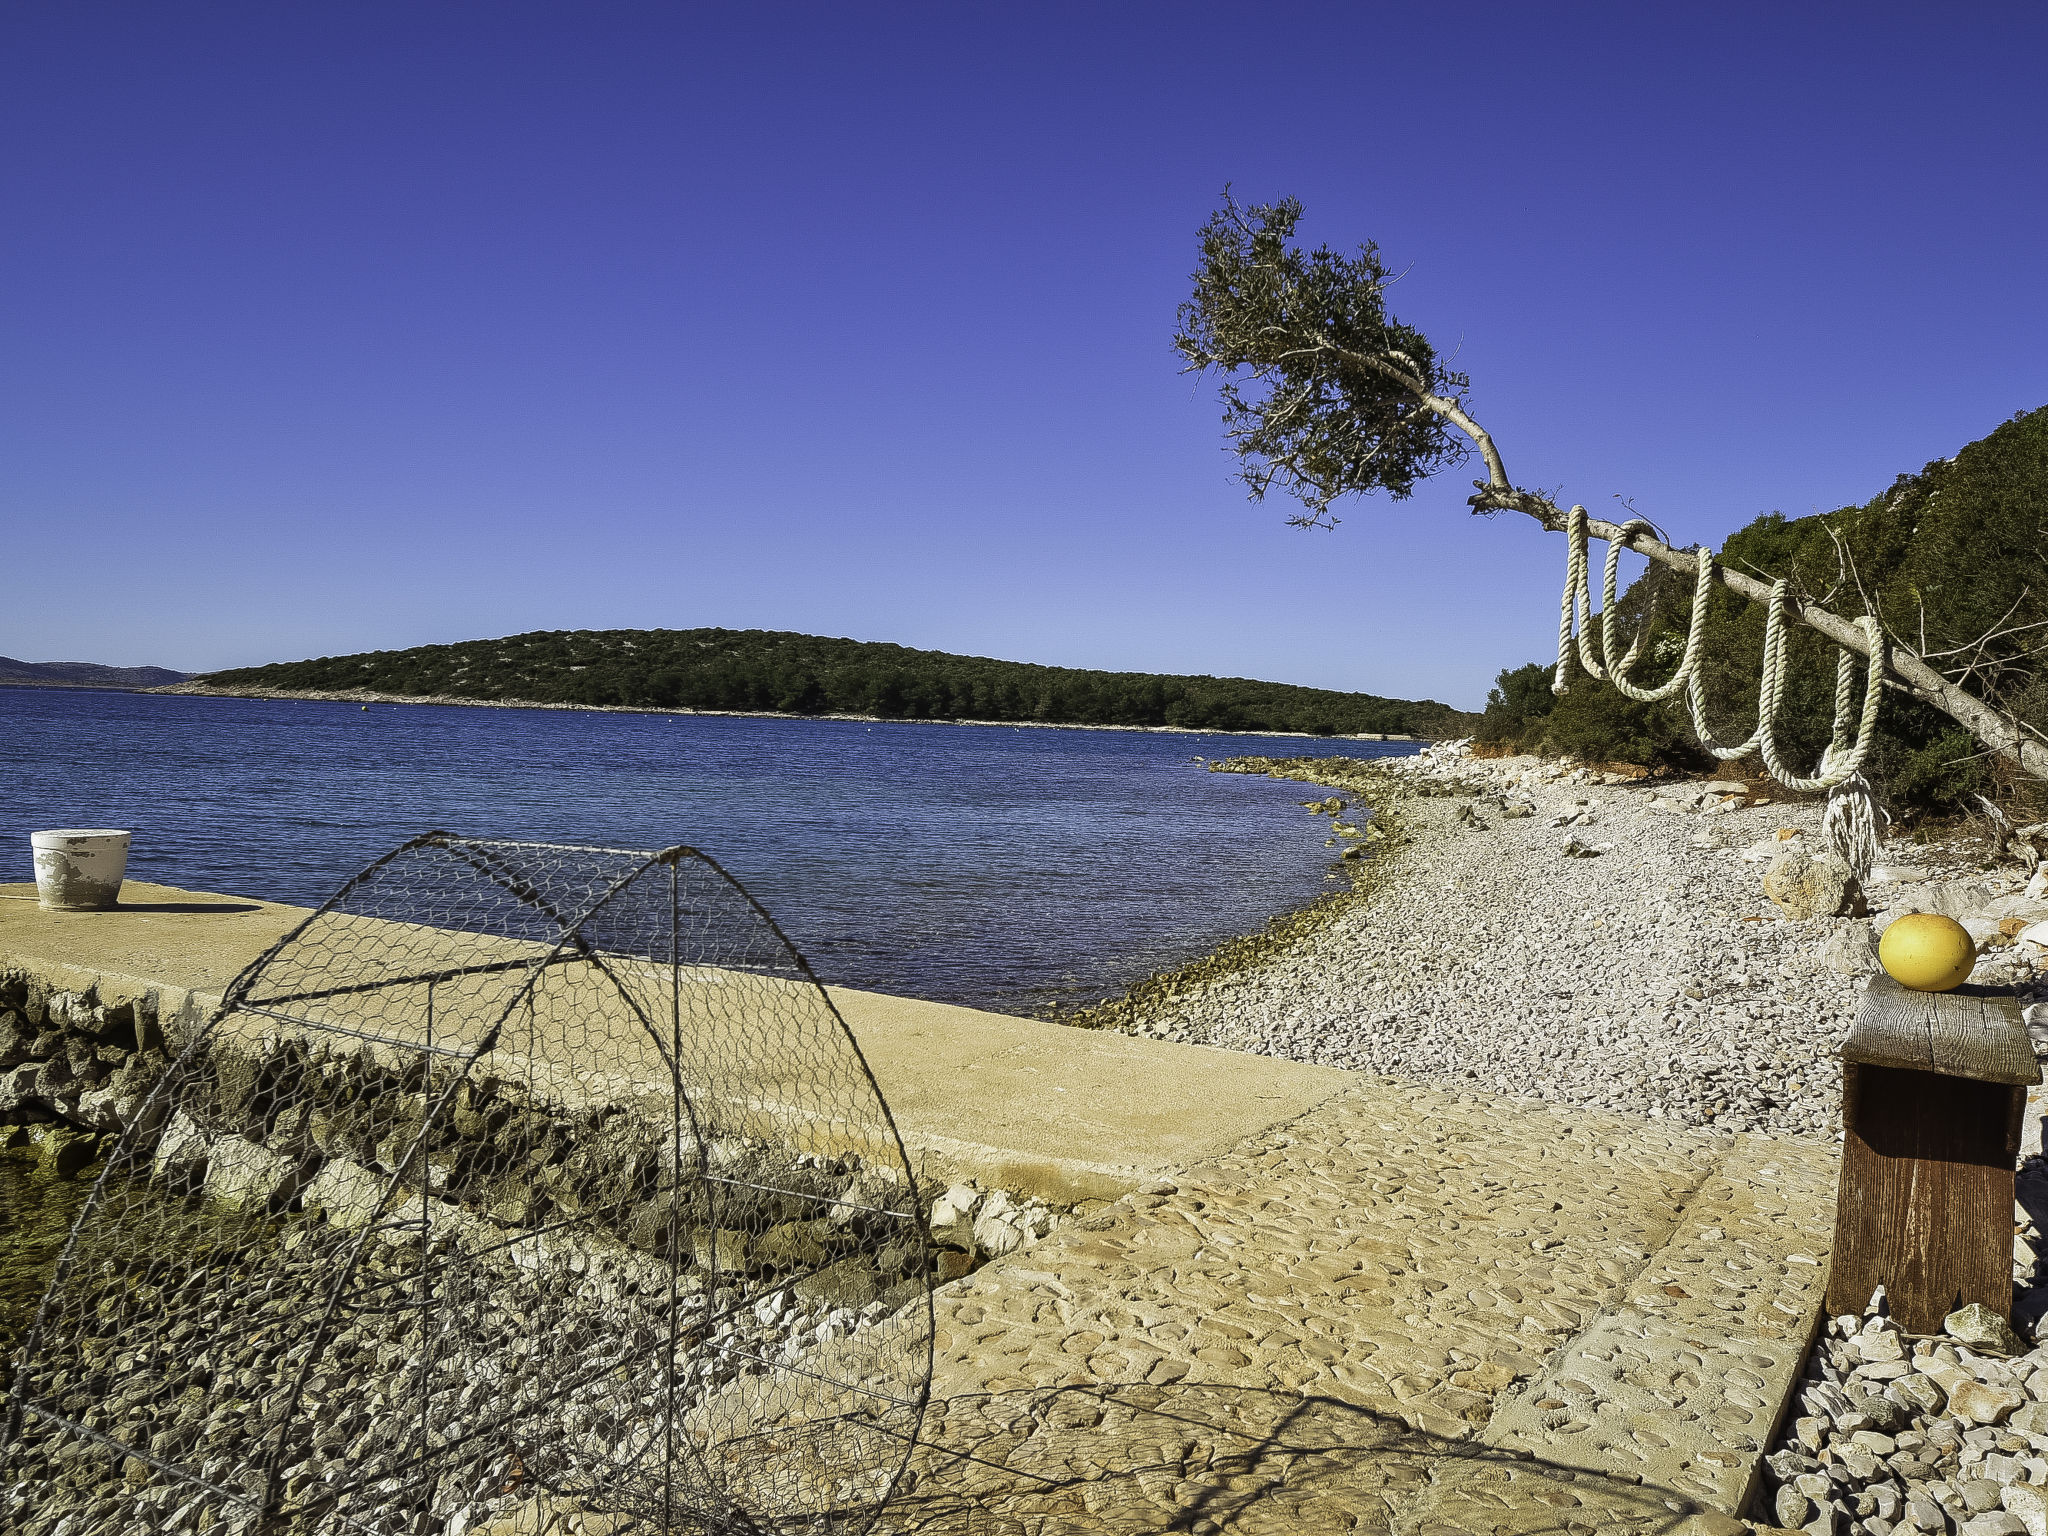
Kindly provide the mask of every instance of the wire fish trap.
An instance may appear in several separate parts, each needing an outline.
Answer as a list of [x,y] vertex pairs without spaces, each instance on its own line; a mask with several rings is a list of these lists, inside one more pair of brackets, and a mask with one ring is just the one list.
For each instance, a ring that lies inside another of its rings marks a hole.
[[576,1525],[590,1532],[852,1532],[867,1529],[897,1486],[921,1425],[931,1377],[930,1252],[918,1189],[887,1107],[851,1034],[807,965],[764,911],[714,860],[687,846],[654,853],[474,840],[430,832],[378,859],[243,974],[147,1093],[80,1214],[22,1351],[0,1434],[0,1525],[26,1532],[468,1533]]

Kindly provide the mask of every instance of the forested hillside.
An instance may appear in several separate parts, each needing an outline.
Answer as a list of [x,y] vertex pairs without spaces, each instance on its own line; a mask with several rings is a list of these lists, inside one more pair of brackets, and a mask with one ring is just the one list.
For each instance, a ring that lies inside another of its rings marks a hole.
[[32,663],[0,656],[0,685],[100,688],[111,689],[142,689],[178,683],[185,680],[190,674],[153,666],[123,667],[81,662]]
[[[1768,513],[1730,537],[1720,556],[1726,565],[1765,579],[1787,576],[1797,591],[1846,615],[1876,612],[1890,632],[1977,694],[2014,711],[2037,729],[2048,730],[2048,677],[2036,652],[2048,642],[2048,407],[2016,416],[1947,460],[1935,461],[1860,506],[1794,520]],[[1500,673],[1480,730],[1480,740],[1607,761],[1709,766],[1693,741],[1682,702],[1638,704],[1578,672],[1565,697],[1552,697],[1549,659]],[[1971,793],[2006,790],[1972,738],[1944,714],[1894,691],[1886,697],[1872,776],[1898,809],[1950,810],[1962,807]],[[1705,668],[1710,726],[1724,741],[1741,741],[1755,725],[1764,605],[1716,587],[1709,610]],[[1778,729],[1792,761],[1811,771],[1828,739],[1836,648],[1809,629],[1793,626],[1793,677]],[[1691,579],[1655,565],[1623,595],[1629,634],[1646,615],[1654,627],[1649,664],[1635,675],[1639,684],[1660,680],[1680,656],[1691,606]]]
[[816,715],[834,713],[898,718],[1183,727],[1208,730],[1443,736],[1468,734],[1477,717],[1432,701],[1408,701],[1241,679],[1082,670],[961,656],[886,644],[754,630],[696,629],[551,632],[231,670],[206,675],[200,688],[335,692],[362,690],[392,695]]

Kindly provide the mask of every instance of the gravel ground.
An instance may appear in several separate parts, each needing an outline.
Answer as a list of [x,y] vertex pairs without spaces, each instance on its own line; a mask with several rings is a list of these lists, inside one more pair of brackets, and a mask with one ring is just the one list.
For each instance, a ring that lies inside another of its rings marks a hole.
[[1765,1512],[1783,1528],[1819,1533],[1957,1532],[1962,1536],[2017,1536],[2048,1529],[2048,1346],[2028,1352],[2000,1318],[1977,1306],[1951,1315],[1945,1334],[1922,1338],[1905,1335],[1880,1310],[1831,1320],[1810,1357],[1784,1431],[1766,1461]]
[[[1752,804],[1750,795],[1703,795],[1704,784],[1625,784],[1525,758],[1479,761],[1439,751],[1392,765],[1403,780],[1435,791],[1399,808],[1410,841],[1372,895],[1250,969],[1174,990],[1144,1010],[1134,1032],[1729,1130],[1805,1136],[1839,1136],[1839,1068],[1832,1055],[1847,1031],[1869,959],[1871,923],[1854,917],[1788,921],[1762,893],[1763,864],[1741,856],[1786,828],[1817,834],[1819,800]],[[1945,883],[1970,874],[1972,901],[2018,890],[2025,877],[1978,874],[1982,851],[1961,843],[1923,847],[1894,840],[1867,894],[1877,911],[1936,906]],[[2004,974],[2029,983],[2033,975],[2014,953]],[[1362,821],[1365,805],[1331,816],[1334,827]]]

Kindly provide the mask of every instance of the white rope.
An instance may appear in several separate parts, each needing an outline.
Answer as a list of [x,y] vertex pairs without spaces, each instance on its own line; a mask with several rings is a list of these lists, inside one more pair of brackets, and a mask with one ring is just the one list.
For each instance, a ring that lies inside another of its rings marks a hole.
[[1884,673],[1882,630],[1868,614],[1858,620],[1869,646],[1860,717],[1856,716],[1855,653],[1839,647],[1831,741],[1813,778],[1793,773],[1780,758],[1775,731],[1789,669],[1790,649],[1787,639],[1790,585],[1782,577],[1772,585],[1766,609],[1757,726],[1747,740],[1730,747],[1716,741],[1707,727],[1702,661],[1706,611],[1716,565],[1712,551],[1698,547],[1695,592],[1685,648],[1675,673],[1655,689],[1636,686],[1628,677],[1639,658],[1650,625],[1642,625],[1625,655],[1614,662],[1616,598],[1620,553],[1631,536],[1652,526],[1632,518],[1610,542],[1603,570],[1599,635],[1594,641],[1588,557],[1589,519],[1583,506],[1573,506],[1567,520],[1568,556],[1552,692],[1561,695],[1567,691],[1574,648],[1583,669],[1593,678],[1610,680],[1626,696],[1642,702],[1662,701],[1685,687],[1693,731],[1704,749],[1720,761],[1760,751],[1768,771],[1785,787],[1802,792],[1830,791],[1857,778],[1873,744]]
[[1871,783],[1859,772],[1854,772],[1829,791],[1820,836],[1825,849],[1843,862],[1859,883],[1867,881],[1879,855],[1879,819],[1888,819],[1877,805]]

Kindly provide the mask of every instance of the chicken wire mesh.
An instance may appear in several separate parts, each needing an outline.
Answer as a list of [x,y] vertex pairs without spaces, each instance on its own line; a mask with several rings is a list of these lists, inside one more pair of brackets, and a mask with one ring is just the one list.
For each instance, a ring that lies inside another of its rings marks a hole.
[[9,1528],[70,1536],[113,1531],[446,1533],[554,1527],[592,1532],[851,1532],[870,1525],[902,1475],[929,1395],[932,1337],[928,1243],[917,1187],[889,1113],[852,1037],[804,962],[764,912],[713,860],[688,847],[652,853],[470,840],[435,832],[376,861],[232,984],[214,1016],[159,1077],[91,1192],[19,1357],[0,1448]]

